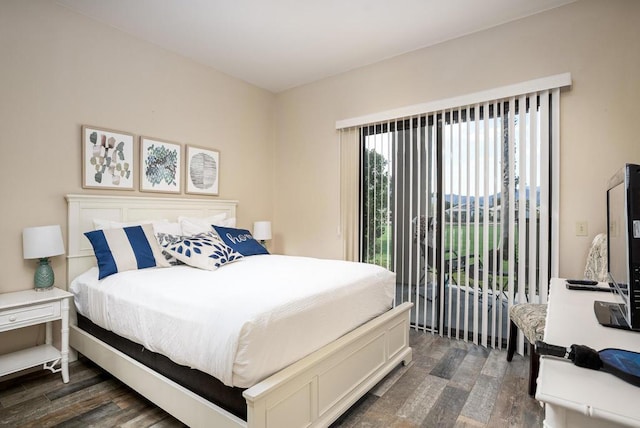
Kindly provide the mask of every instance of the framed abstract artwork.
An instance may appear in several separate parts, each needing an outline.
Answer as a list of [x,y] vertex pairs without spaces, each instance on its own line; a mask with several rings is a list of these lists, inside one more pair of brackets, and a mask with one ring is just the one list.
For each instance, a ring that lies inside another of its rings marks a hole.
[[97,127],[82,125],[82,171],[83,179],[82,188],[95,188],[129,190],[134,190],[134,136],[128,133]]
[[181,193],[181,182],[182,148],[180,144],[156,139],[148,137],[140,136],[140,191],[151,192]]
[[220,155],[218,151],[194,146],[187,145],[186,152],[186,158],[185,179],[186,185],[185,192],[188,193],[210,195],[219,195],[219,187]]

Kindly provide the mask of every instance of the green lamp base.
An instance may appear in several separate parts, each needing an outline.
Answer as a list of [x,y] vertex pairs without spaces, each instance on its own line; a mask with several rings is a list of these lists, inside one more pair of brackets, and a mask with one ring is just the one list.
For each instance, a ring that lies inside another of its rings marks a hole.
[[43,291],[48,290],[52,288],[54,283],[54,273],[49,263],[48,258],[41,258],[35,272],[34,283],[36,291]]

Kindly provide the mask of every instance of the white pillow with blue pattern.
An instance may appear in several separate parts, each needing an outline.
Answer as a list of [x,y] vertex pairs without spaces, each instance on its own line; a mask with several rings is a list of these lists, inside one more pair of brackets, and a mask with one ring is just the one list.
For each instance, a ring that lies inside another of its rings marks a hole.
[[178,241],[164,246],[164,251],[172,256],[188,265],[207,270],[214,270],[228,263],[241,259],[243,256],[222,242],[213,231],[190,236],[184,236]]
[[174,244],[183,239],[183,236],[179,234],[172,234],[161,232],[157,232],[156,235],[158,242],[163,249],[162,253],[169,264],[173,266],[178,265],[185,264],[174,257],[166,251],[165,252],[165,247]]

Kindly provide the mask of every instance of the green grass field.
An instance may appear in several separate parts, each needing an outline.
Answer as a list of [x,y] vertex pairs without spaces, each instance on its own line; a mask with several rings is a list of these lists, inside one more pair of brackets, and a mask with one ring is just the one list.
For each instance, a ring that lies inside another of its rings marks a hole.
[[[481,261],[484,249],[484,225],[479,225],[476,233],[475,225],[471,224],[467,227],[458,227],[457,224],[445,226],[445,260],[461,257],[465,262],[467,269],[463,267],[459,274],[457,269],[453,267],[453,282],[460,284],[466,284],[468,275],[472,265],[476,264],[476,259]],[[375,250],[373,250],[374,256],[365,261],[393,269],[393,246],[390,234],[393,231],[386,229],[376,241]],[[488,244],[489,250],[494,250],[500,243],[500,233],[499,226],[492,224],[488,226]],[[503,261],[502,266],[503,273],[508,271],[508,263]],[[516,242],[516,253],[517,251],[518,235],[514,236]],[[474,284],[473,279],[469,278],[469,284]],[[506,284],[506,274],[502,279]],[[478,244],[477,249],[476,247],[476,237]]]
[[[456,258],[464,258],[464,264],[460,271],[456,268],[452,268],[452,276],[451,280],[457,284],[463,284],[476,285],[471,277],[475,265],[482,266],[475,261],[481,261],[484,249],[484,225],[480,224],[476,232],[475,225],[460,227],[455,224],[445,226],[445,260]],[[376,241],[375,250],[369,252],[376,254],[365,261],[394,270],[393,261],[393,251],[392,230],[386,229]],[[500,233],[499,226],[491,224],[488,228],[488,244],[489,250],[493,250],[500,245]],[[502,289],[506,289],[507,278],[506,273],[509,267],[509,262],[502,261],[502,270],[505,274],[501,277]],[[516,245],[516,255],[518,251],[517,245],[518,241],[517,227],[514,238]],[[491,276],[489,280],[493,281],[498,276]],[[483,286],[482,282],[478,282],[479,287]],[[476,239],[479,244],[476,249]]]
[[[457,225],[447,225],[445,228],[445,249],[446,253],[454,253],[458,255],[467,255],[482,254],[483,250],[483,242],[484,225],[478,226],[478,234],[476,234],[474,225],[470,225],[468,229],[465,227],[458,228]],[[382,266],[387,266],[387,261],[390,256],[389,251],[392,251],[392,245],[388,246],[392,230],[386,229],[375,243],[374,257],[367,261]],[[494,242],[495,236],[499,236],[499,231],[494,229],[498,226],[490,225],[488,227],[489,238],[488,241],[490,250],[495,248]],[[475,245],[477,235],[479,239],[477,249]],[[389,260],[389,267],[391,264],[391,260]],[[469,252],[467,254],[467,248],[469,248]],[[493,234],[498,231],[497,235]]]

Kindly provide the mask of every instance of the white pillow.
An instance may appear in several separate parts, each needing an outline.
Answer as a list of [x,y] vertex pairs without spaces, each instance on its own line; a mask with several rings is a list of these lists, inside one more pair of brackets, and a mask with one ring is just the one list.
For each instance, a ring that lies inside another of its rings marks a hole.
[[212,224],[216,226],[227,227],[236,228],[236,218],[234,217],[230,218],[228,218],[223,220],[218,224]]
[[243,256],[218,239],[217,235],[213,231],[192,236],[182,236],[180,240],[164,246],[164,251],[184,263],[197,268],[208,270],[215,270],[228,263],[241,259]]
[[226,219],[227,215],[225,212],[207,217],[189,217],[179,216],[178,221],[182,230],[182,235],[188,235],[186,236],[196,235],[202,233],[207,233],[213,231],[212,225],[222,225],[221,223]]
[[[181,239],[182,231],[179,223],[175,222],[154,222],[153,225],[154,233],[159,244],[162,248],[168,244],[176,242]],[[177,265],[182,263],[164,250],[163,250],[163,254],[170,265]]]
[[161,233],[171,235],[182,235],[182,231],[181,227],[179,223],[175,222],[161,221],[163,222],[154,222],[152,223],[155,235],[157,235]]
[[93,219],[93,224],[94,230],[99,230],[108,229],[112,228],[110,226],[111,220],[99,219]]

